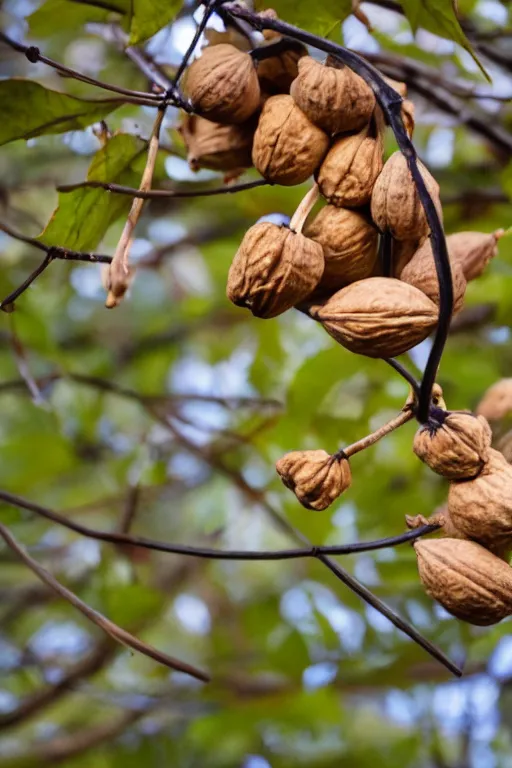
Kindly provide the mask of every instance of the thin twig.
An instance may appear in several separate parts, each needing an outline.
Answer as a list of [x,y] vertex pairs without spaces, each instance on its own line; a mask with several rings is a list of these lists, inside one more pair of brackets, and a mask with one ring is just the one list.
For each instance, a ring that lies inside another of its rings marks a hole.
[[64,193],[68,193],[81,188],[100,188],[113,193],[128,195],[137,199],[147,200],[151,199],[174,198],[188,198],[203,197],[226,194],[231,194],[252,189],[257,187],[268,186],[272,184],[264,179],[259,179],[253,181],[202,190],[187,191],[171,190],[164,189],[146,190],[134,188],[112,183],[97,181],[85,181],[72,184],[60,185],[56,188],[58,192]]
[[223,550],[162,542],[144,537],[131,535],[123,532],[109,532],[97,530],[68,519],[59,513],[6,491],[0,490],[0,500],[7,504],[35,513],[80,535],[96,540],[119,545],[130,545],[144,549],[200,558],[237,561],[269,561],[299,559],[324,555],[334,555],[338,556],[377,550],[413,541],[438,529],[439,525],[425,525],[399,535],[367,542],[356,542],[351,544],[319,546],[313,545],[297,548],[269,551],[261,550]]
[[202,19],[198,25],[192,40],[186,51],[174,76],[171,87],[176,88],[178,85],[182,75],[186,68],[190,59],[194,52],[201,36],[202,35],[216,4],[217,0],[206,0]]
[[411,387],[416,396],[419,397],[420,385],[418,381],[414,377],[400,362],[393,358],[385,358],[384,361],[400,374]]
[[76,70],[67,67],[41,54],[39,50],[36,46],[28,46],[17,42],[8,37],[5,33],[0,32],[0,41],[6,44],[15,50],[24,54],[31,63],[41,62],[51,67],[60,73],[66,76],[115,93],[128,97],[125,101],[136,104],[156,107],[162,99],[159,96],[149,92],[144,92],[136,91],[105,83],[85,75]]
[[0,523],[0,535],[8,546],[27,566],[32,572],[52,590],[78,610],[97,626],[118,642],[176,671],[184,673],[204,682],[209,682],[209,676],[204,672],[191,665],[182,662],[171,657],[137,638],[111,621],[84,602],[71,591],[58,582],[47,570],[34,560],[16,540],[6,527]]
[[406,423],[414,418],[414,412],[412,408],[405,408],[397,416],[372,433],[345,448],[341,452],[345,458],[349,458],[357,453],[366,449]]
[[30,286],[47,268],[52,262],[54,258],[54,254],[49,250],[44,259],[38,266],[26,279],[23,283],[0,302],[0,309],[5,312],[12,312],[14,308],[14,303],[18,297],[24,293]]

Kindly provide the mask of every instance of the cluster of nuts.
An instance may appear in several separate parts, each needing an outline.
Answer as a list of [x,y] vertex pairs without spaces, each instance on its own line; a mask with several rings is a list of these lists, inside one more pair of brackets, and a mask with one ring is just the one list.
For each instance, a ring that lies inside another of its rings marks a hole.
[[414,442],[414,451],[432,470],[450,480],[447,504],[427,520],[421,516],[405,518],[410,529],[430,522],[440,525],[443,538],[415,542],[420,577],[428,593],[451,613],[461,619],[480,626],[493,624],[512,614],[512,569],[508,563],[512,542],[512,467],[501,452],[492,447],[493,435],[488,417],[499,436],[495,440],[498,445],[503,438],[502,425],[512,413],[512,380],[506,378],[489,389],[479,406],[477,415],[467,412],[454,412],[432,409],[430,421],[418,430]]
[[[315,181],[287,226],[261,220],[247,230],[229,270],[227,293],[230,300],[261,318],[273,318],[295,306],[307,312],[341,345],[354,353],[384,359],[405,353],[426,338],[438,323],[440,297],[428,223],[405,156],[397,151],[384,161],[385,119],[371,88],[360,76],[331,56],[319,63],[299,44],[263,50],[281,38],[278,33],[266,31],[262,45],[252,53],[225,42],[207,46],[186,72],[185,91],[195,113],[187,116],[181,128],[191,167],[224,170],[231,178],[253,165],[267,182],[288,186],[301,184],[313,176]],[[492,432],[484,416],[446,410],[439,394],[431,409],[429,421],[416,433],[414,452],[436,472],[451,480],[447,508],[433,520],[442,525],[446,538],[415,542],[420,576],[428,592],[456,617],[481,625],[494,623],[512,613],[512,571],[504,556],[512,546],[512,468],[501,453],[491,446]],[[277,462],[277,473],[305,507],[318,510],[327,508],[351,483],[351,468],[343,452],[332,455],[320,450],[290,452]],[[479,276],[495,253],[502,230],[493,233],[461,232],[447,236],[447,243],[454,288],[453,314],[462,309],[467,282]],[[419,171],[442,220],[439,185],[424,165],[418,163]],[[402,101],[402,120],[410,137],[414,129],[414,108],[410,101]],[[402,97],[406,97],[406,84],[387,81]],[[424,517],[407,519],[412,528],[425,522]],[[380,255],[391,244],[391,258]]]

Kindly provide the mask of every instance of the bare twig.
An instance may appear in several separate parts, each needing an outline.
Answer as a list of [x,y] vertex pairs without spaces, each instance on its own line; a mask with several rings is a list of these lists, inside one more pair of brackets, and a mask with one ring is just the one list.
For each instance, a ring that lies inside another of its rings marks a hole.
[[92,539],[120,545],[129,545],[145,549],[193,557],[220,560],[251,561],[269,561],[298,559],[323,555],[347,555],[386,548],[409,542],[437,530],[438,525],[425,525],[400,535],[367,542],[357,542],[352,544],[321,546],[312,545],[298,548],[271,551],[239,550],[225,550],[176,544],[162,542],[121,532],[107,532],[97,530],[68,519],[59,513],[0,489],[0,500],[6,503],[35,513],[74,532]]
[[27,46],[17,42],[8,37],[5,33],[0,32],[0,41],[17,51],[23,53],[31,63],[35,63],[39,61],[51,67],[60,73],[66,76],[124,96],[123,102],[156,107],[162,99],[155,94],[136,91],[105,83],[85,75],[75,70],[65,66],[41,54],[39,50],[36,46]]
[[174,670],[184,673],[204,682],[208,682],[209,676],[204,672],[190,665],[173,658],[137,638],[111,621],[77,597],[74,593],[61,584],[43,567],[30,556],[16,540],[4,525],[0,523],[0,535],[11,550],[32,570],[34,574],[50,588],[84,615],[92,622],[118,642],[149,657],[162,664]]
[[359,452],[365,450],[398,428],[414,418],[414,413],[412,408],[404,408],[401,413],[374,432],[358,441],[345,448],[340,452],[344,457],[349,458]]
[[81,188],[100,188],[113,193],[121,194],[144,200],[152,199],[173,198],[188,198],[203,197],[227,194],[231,194],[263,186],[269,186],[272,184],[264,179],[259,179],[253,181],[202,190],[185,191],[164,189],[148,190],[134,188],[107,182],[93,181],[85,181],[72,184],[60,185],[57,187],[57,191],[63,193],[68,193]]

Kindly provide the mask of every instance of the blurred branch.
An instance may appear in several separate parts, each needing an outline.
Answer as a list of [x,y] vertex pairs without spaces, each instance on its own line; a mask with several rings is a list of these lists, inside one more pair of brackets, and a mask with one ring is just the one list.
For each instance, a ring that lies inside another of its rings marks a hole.
[[471,306],[464,308],[453,320],[450,329],[450,335],[474,330],[492,321],[495,317],[497,310],[497,305],[493,303],[485,303]]
[[161,189],[151,190],[138,189],[116,184],[97,181],[86,181],[70,184],[57,186],[57,191],[63,193],[68,193],[80,188],[100,188],[113,193],[121,194],[144,200],[150,199],[173,198],[191,198],[213,196],[225,194],[231,194],[244,191],[263,186],[271,186],[271,183],[264,179],[259,179],[254,181],[203,190],[185,191]]
[[[374,64],[385,74],[393,78],[406,82],[409,87],[444,112],[453,116],[461,123],[491,142],[497,149],[509,156],[512,151],[512,135],[487,114],[472,110],[462,98],[490,98],[487,94],[475,93],[472,86],[450,83],[440,76],[438,71],[431,67],[415,60],[386,53],[364,53],[365,57]],[[437,87],[433,88],[433,82]]]
[[34,574],[50,588],[84,615],[92,622],[118,642],[141,653],[170,668],[191,676],[204,682],[208,682],[209,678],[206,673],[190,665],[173,658],[144,642],[120,627],[84,602],[71,591],[58,582],[49,572],[38,563],[23,549],[5,526],[0,523],[0,534],[9,548],[13,550]]
[[[59,680],[38,690],[24,699],[15,710],[0,714],[0,729],[5,729],[19,724],[26,721],[74,690],[78,683],[93,676],[105,668],[115,656],[119,649],[119,645],[107,636],[99,640],[92,651],[82,660],[66,671]],[[174,595],[195,570],[191,565],[192,560],[164,572],[163,577],[159,578],[159,588],[168,596]],[[138,621],[136,625],[132,626],[132,631],[140,632],[159,618],[160,614],[153,614],[148,618]]]

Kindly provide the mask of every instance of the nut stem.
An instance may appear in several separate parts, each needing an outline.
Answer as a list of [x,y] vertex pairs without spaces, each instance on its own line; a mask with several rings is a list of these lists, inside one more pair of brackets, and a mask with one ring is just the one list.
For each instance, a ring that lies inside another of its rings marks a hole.
[[298,206],[290,221],[289,228],[293,231],[300,234],[308,216],[318,199],[320,194],[318,185],[315,183],[312,187],[306,194]]
[[406,405],[403,410],[395,417],[374,432],[358,441],[339,451],[335,456],[339,455],[342,458],[349,458],[359,452],[364,450],[412,419],[414,416],[413,409]]

